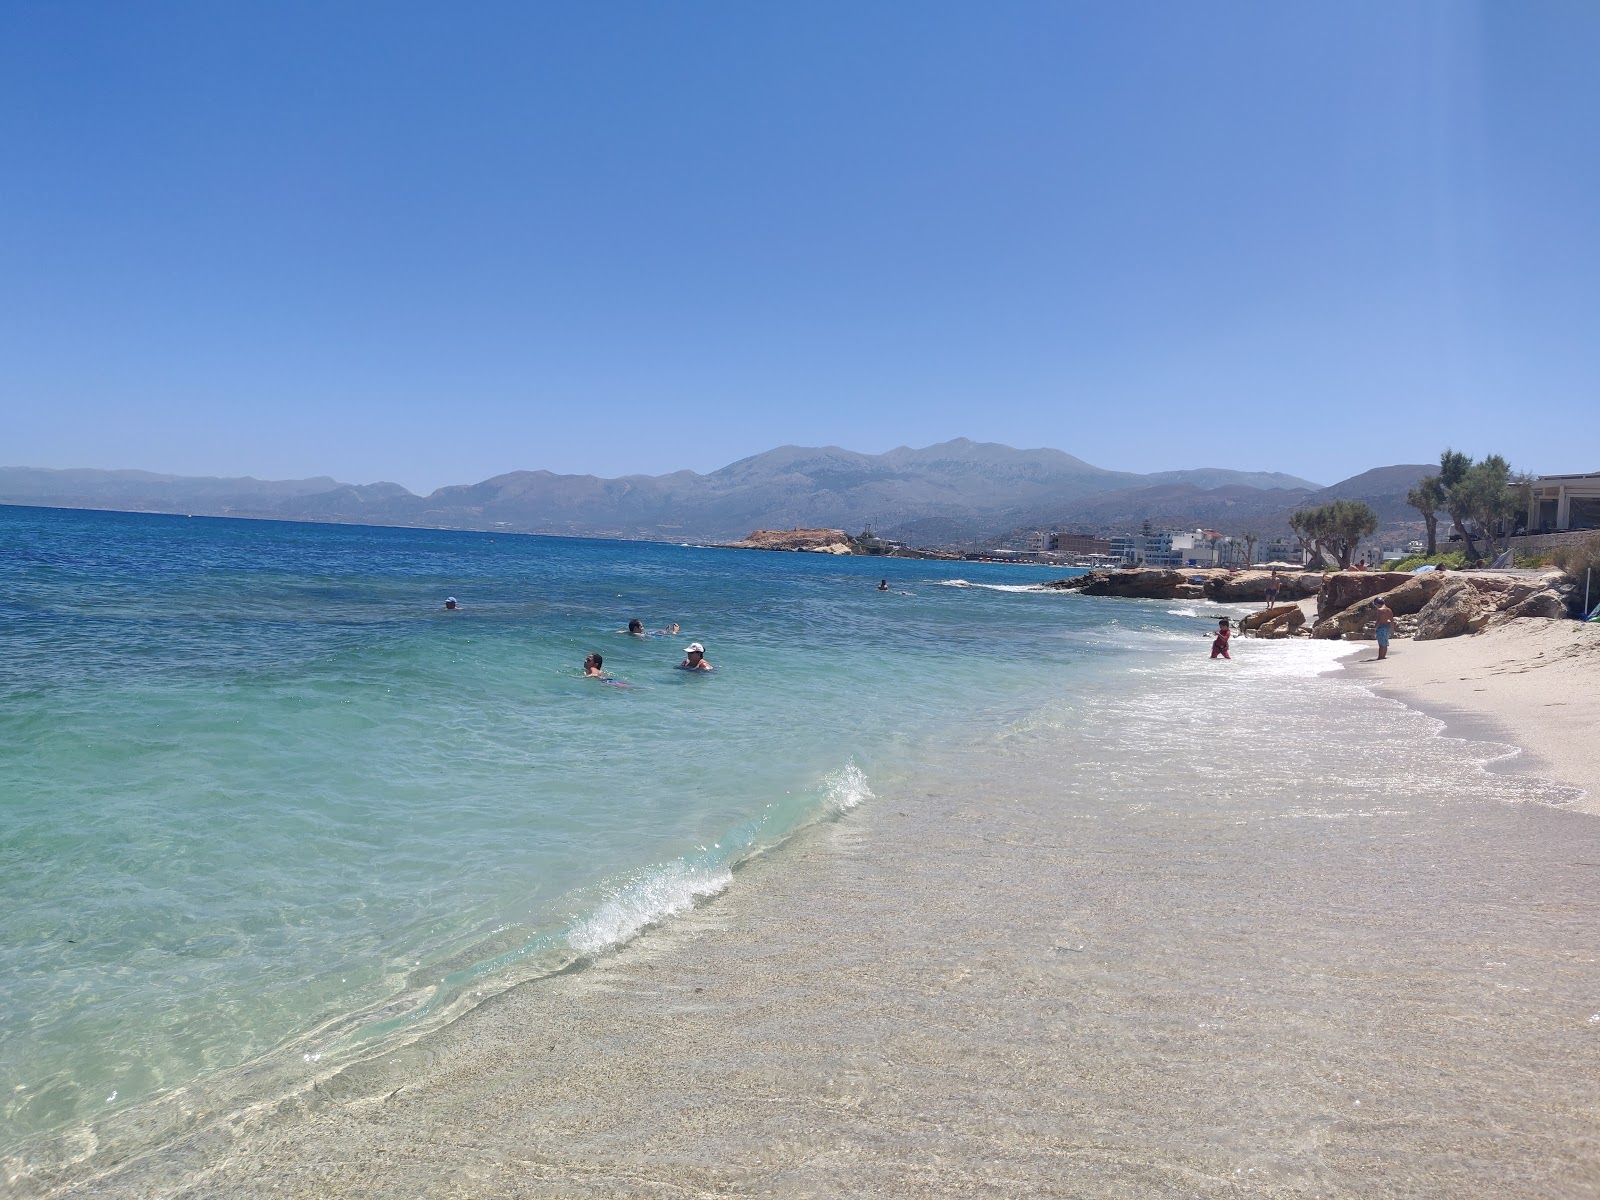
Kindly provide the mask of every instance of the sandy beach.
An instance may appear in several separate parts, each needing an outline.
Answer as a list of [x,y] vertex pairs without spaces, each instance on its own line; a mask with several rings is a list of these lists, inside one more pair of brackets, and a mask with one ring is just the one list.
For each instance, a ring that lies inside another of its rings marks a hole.
[[[1499,750],[1439,735],[1437,722],[1390,699],[1375,699],[1346,674],[1282,674],[1285,656],[1316,648],[1245,644],[1233,665],[1185,655],[1162,691],[1074,699],[1055,722],[988,746],[958,745],[913,778],[882,782],[879,798],[741,869],[727,894],[578,969],[510,989],[415,1045],[327,1076],[285,1102],[227,1120],[203,1120],[164,1147],[91,1179],[27,1181],[23,1194],[110,1197],[1070,1196],[1323,1197],[1600,1197],[1600,966],[1594,948],[1600,822],[1567,806],[1572,790],[1482,768]],[[1576,645],[1569,630],[1482,639],[1487,673],[1518,645]],[[1274,748],[1234,769],[1217,756],[1220,713],[1238,723],[1225,737]],[[1396,655],[1441,672],[1475,646],[1463,641]],[[1122,755],[1114,740],[1133,726],[1160,754]]]
[[1594,734],[1600,727],[1600,625],[1566,620],[1529,618],[1494,627],[1477,635],[1420,642],[1404,639],[1395,641],[1385,662],[1377,662],[1375,644],[1369,642],[1344,661],[1353,675],[1382,694],[1392,696],[1460,726],[1464,717],[1475,729],[1491,731],[1521,752],[1507,764],[1584,790],[1585,794],[1576,805],[1600,814],[1600,742]]

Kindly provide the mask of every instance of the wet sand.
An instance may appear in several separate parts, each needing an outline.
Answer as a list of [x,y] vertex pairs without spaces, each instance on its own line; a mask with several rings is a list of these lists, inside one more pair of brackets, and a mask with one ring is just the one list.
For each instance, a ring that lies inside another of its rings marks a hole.
[[[1313,736],[1281,743],[1278,766],[1227,772],[1212,757],[1147,766],[1081,759],[1102,731],[1090,708],[1075,716],[1073,770],[1043,755],[1051,737],[1029,738],[977,779],[963,755],[881,790],[880,798],[742,869],[728,894],[582,969],[511,989],[404,1052],[342,1072],[276,1111],[222,1124],[60,1194],[105,1197],[973,1196],[1600,1197],[1600,820],[1559,807],[1567,793],[1458,763],[1469,747],[1434,736],[1435,724],[1347,683],[1285,684],[1265,700],[1288,729],[1322,714],[1331,738],[1358,738],[1374,707],[1399,737],[1369,769],[1386,778],[1406,755],[1419,755],[1419,779],[1383,794]],[[1155,714],[1146,733],[1168,745],[1214,737],[1201,717]]]
[[1600,814],[1600,653],[1600,625],[1567,620],[1527,618],[1489,629],[1477,635],[1425,642],[1397,639],[1383,663],[1376,660],[1375,642],[1346,661],[1354,676],[1372,687],[1458,724],[1463,716],[1521,749],[1521,768],[1587,791],[1579,806]]

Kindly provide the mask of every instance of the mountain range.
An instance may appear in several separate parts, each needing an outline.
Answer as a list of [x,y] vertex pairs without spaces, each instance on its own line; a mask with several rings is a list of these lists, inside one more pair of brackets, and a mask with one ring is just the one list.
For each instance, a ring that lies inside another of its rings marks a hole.
[[1132,529],[1146,519],[1165,527],[1206,526],[1228,532],[1278,533],[1293,509],[1345,495],[1371,502],[1386,526],[1406,523],[1405,493],[1430,467],[1386,466],[1326,488],[1292,475],[1206,468],[1145,474],[1105,470],[1055,449],[1024,449],[960,439],[918,449],[903,447],[873,456],[839,448],[778,447],[703,475],[692,471],[614,478],[521,470],[419,496],[396,483],[347,484],[328,477],[283,481],[174,476],[131,471],[0,468],[0,503],[696,542],[734,540],[757,528],[830,527],[854,532],[869,523],[882,536],[924,545],[974,544],[1015,527],[1073,528],[1091,532]]

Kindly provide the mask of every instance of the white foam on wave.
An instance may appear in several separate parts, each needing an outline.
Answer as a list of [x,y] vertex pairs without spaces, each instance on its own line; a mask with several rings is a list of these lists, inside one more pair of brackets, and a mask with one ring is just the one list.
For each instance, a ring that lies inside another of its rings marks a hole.
[[851,760],[844,767],[824,777],[824,805],[832,813],[843,813],[849,811],[865,800],[874,799],[874,794],[868,785],[865,775]]
[[567,941],[578,954],[592,955],[630,941],[648,927],[690,909],[698,901],[719,894],[732,883],[732,873],[726,865],[699,867],[680,861],[642,872],[614,889],[595,910],[575,923],[567,932]]
[[1047,592],[1052,590],[1037,584],[1008,584],[974,583],[961,579],[935,581],[936,585],[961,588],[974,588],[1004,592]]

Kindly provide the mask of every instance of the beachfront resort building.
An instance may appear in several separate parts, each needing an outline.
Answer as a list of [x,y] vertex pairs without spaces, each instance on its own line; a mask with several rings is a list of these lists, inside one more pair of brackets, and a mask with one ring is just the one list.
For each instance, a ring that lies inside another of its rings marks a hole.
[[1066,533],[1050,530],[1018,530],[999,541],[993,553],[1004,551],[1020,555],[1045,556],[1105,557],[1112,553],[1111,543],[1105,539],[1081,534]]
[[1284,563],[1292,565],[1304,565],[1306,554],[1297,541],[1292,538],[1280,537],[1264,541],[1257,547],[1256,563]]
[[1529,533],[1545,533],[1572,530],[1587,530],[1600,529],[1600,472],[1584,474],[1540,476],[1531,482],[1527,526]]
[[1110,538],[1111,554],[1125,564],[1159,567],[1181,567],[1185,561],[1183,552],[1174,548],[1174,534],[1170,532],[1145,532],[1135,535],[1118,535]]

